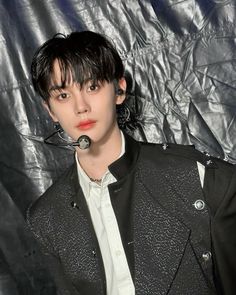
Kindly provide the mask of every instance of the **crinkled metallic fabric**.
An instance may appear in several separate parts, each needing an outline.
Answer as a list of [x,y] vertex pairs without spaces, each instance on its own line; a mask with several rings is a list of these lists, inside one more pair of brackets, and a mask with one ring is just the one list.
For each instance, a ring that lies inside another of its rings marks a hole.
[[1,210],[0,239],[0,261],[5,262],[0,264],[0,294],[54,294],[53,284],[43,268],[42,259],[37,247],[24,223],[23,215],[30,202],[39,197],[46,189],[72,162],[72,150],[47,146],[43,143],[43,139],[53,131],[52,123],[42,106],[40,98],[33,91],[29,71],[32,56],[38,46],[58,32],[67,34],[75,30],[92,30],[105,34],[113,40],[125,64],[128,87],[127,101],[137,122],[126,130],[136,139],[153,142],[174,142],[184,144],[194,144],[196,148],[236,164],[236,126],[235,122],[236,100],[236,27],[235,22],[236,4],[235,0],[96,0],[0,0],[0,64],[1,68],[0,83],[0,206]]

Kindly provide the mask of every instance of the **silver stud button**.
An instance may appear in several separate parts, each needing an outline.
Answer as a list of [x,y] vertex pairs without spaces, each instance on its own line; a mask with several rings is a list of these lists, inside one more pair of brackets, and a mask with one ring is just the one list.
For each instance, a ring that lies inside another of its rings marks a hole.
[[212,255],[211,252],[207,251],[208,252],[204,252],[202,255],[203,260],[206,262],[210,260]]
[[71,207],[74,208],[78,207],[77,206],[76,202],[72,201],[71,203]]
[[194,204],[193,204],[196,209],[199,210],[203,210],[205,207],[205,202],[202,200],[196,200]]
[[162,146],[163,150],[165,150],[169,147],[168,146],[165,142]]
[[206,166],[211,166],[209,165],[213,164],[213,161],[211,160],[207,160],[206,164],[208,165]]

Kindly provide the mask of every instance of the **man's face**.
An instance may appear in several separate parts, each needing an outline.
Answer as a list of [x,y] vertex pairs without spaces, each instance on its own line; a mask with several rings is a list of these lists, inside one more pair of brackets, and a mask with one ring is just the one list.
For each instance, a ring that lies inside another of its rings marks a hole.
[[[92,80],[85,83],[82,88],[78,84],[71,82],[62,89],[61,84],[61,73],[57,60],[54,64],[54,75],[53,84],[51,88],[50,94],[48,111],[54,121],[59,122],[64,131],[74,140],[76,140],[82,135],[88,135],[94,143],[97,143],[105,141],[109,135],[118,127],[116,119],[116,104],[121,104],[126,96],[122,95],[116,95],[115,93],[114,84],[106,82],[95,84]],[[125,90],[126,86],[125,79],[122,79],[118,82],[121,89]]]

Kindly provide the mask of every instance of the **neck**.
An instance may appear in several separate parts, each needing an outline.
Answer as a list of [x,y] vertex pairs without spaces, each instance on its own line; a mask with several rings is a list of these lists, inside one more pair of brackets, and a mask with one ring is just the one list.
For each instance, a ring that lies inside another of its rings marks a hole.
[[80,151],[77,147],[77,155],[81,166],[85,172],[90,178],[97,179],[101,179],[102,177],[108,169],[108,166],[118,159],[121,152],[122,141],[120,129],[118,128],[114,130],[111,136],[108,137],[108,139],[102,142],[92,143],[90,148],[85,151]]

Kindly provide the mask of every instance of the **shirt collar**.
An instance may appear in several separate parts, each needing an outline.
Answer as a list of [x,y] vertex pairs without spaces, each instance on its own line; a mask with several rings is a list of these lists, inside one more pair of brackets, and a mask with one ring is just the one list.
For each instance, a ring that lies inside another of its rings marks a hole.
[[[130,175],[136,165],[139,155],[141,143],[139,143],[131,137],[124,132],[125,144],[125,152],[123,156],[122,156],[116,161],[109,166],[109,170],[116,179],[118,181],[114,184],[118,187],[125,178]],[[84,198],[78,197],[80,198],[75,197],[81,195],[82,188],[78,180],[78,173],[77,164],[75,160],[72,167],[69,171],[69,175],[68,176],[70,180],[70,184],[74,189],[74,193],[71,197],[72,203],[76,202],[79,207],[86,209],[86,203]]]
[[[90,186],[97,186],[99,185],[93,182],[92,182],[88,176],[82,168],[79,162],[77,155],[77,153],[75,153],[75,158],[77,169],[78,177],[80,185],[82,188],[85,194],[85,195],[89,195]],[[116,177],[114,180],[114,177],[108,169],[103,176],[102,179],[102,185],[105,186],[115,181],[116,181]],[[122,157],[125,153],[125,140],[123,132],[121,130],[121,152],[118,158],[118,159]]]

